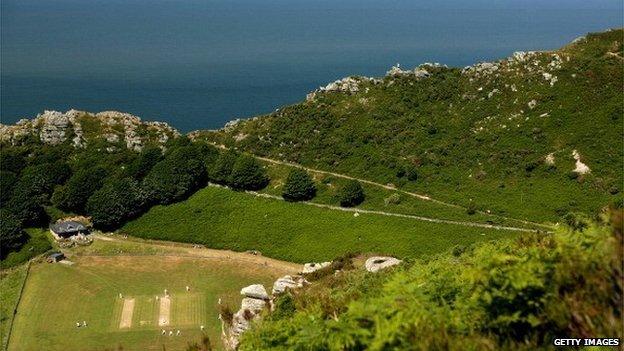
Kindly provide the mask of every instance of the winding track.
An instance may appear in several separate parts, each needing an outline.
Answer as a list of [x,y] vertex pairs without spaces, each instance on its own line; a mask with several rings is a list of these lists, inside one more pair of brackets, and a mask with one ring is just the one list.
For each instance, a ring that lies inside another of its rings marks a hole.
[[[310,168],[299,164],[277,160],[248,153],[250,155],[258,159],[269,163],[282,165],[302,169],[314,173],[330,175],[336,177],[345,179],[354,180],[370,185],[397,192],[426,201],[430,201],[440,205],[456,208],[465,209],[465,207],[435,199],[428,196],[417,193],[399,189],[390,185],[386,185],[368,180],[337,173]],[[430,222],[486,228],[525,232],[538,232],[541,230],[515,227],[493,225],[462,221],[455,221],[419,216],[380,211],[346,208],[336,206],[307,202],[302,202],[308,205],[336,210],[392,216],[407,218]],[[548,232],[554,228],[545,224],[492,214],[481,211],[476,211],[484,215],[516,222],[543,228]],[[281,197],[254,192],[247,193],[262,197],[283,200]],[[214,146],[226,150],[231,149],[226,146],[221,144],[211,143]]]
[[[305,201],[301,201],[297,203],[316,207],[345,212],[353,212],[354,214],[369,214],[389,216],[405,218],[428,222],[481,228],[531,233],[544,232],[549,232],[543,230],[504,226],[485,224],[472,222],[448,220],[412,215],[381,211],[360,209],[356,208],[348,208]],[[245,193],[258,197],[282,201],[286,201],[282,197],[253,191],[245,191]],[[229,188],[218,184],[209,183],[209,186],[223,188]]]

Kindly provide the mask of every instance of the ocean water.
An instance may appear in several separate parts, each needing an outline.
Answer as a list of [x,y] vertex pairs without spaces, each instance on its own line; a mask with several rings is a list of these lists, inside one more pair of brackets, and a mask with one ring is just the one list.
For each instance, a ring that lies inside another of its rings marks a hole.
[[464,66],[480,61],[504,58],[517,50],[540,50],[557,48],[588,32],[623,26],[622,1],[539,0],[473,1],[466,5],[465,1],[345,0],[2,0],[0,10],[0,118],[3,123],[13,123],[20,118],[34,116],[45,109],[66,110],[73,108],[91,111],[118,110],[133,113],[145,119],[166,121],[182,131],[219,128],[228,120],[268,113],[281,106],[301,101],[308,92],[331,81],[350,75],[382,76],[395,62],[410,68],[424,62],[438,62],[455,66]]

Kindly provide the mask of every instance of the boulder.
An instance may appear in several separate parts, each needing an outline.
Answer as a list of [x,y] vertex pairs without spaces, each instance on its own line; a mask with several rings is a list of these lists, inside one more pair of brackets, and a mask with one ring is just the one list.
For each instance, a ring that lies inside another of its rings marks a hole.
[[267,300],[270,298],[264,286],[260,284],[255,284],[242,288],[240,294],[250,298],[265,300]]
[[241,306],[241,310],[248,310],[253,313],[256,314],[262,311],[266,306],[266,300],[259,299],[246,297],[242,299]]
[[272,291],[272,295],[278,295],[284,293],[288,289],[302,288],[307,282],[303,277],[299,276],[291,277],[293,276],[287,275],[276,280],[273,286]]
[[382,269],[400,264],[402,261],[393,257],[380,257],[372,257],[366,260],[365,265],[366,270],[370,272],[376,272]]
[[328,266],[332,263],[330,262],[323,262],[319,263],[308,263],[304,264],[303,270],[302,273],[306,274],[311,273]]

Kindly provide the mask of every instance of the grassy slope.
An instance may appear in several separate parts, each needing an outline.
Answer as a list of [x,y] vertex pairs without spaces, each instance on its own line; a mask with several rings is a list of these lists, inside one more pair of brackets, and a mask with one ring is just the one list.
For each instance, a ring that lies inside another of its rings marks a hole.
[[[240,302],[239,290],[243,286],[254,283],[271,284],[275,278],[288,272],[282,269],[268,268],[263,265],[234,260],[187,257],[178,256],[181,252],[161,246],[155,247],[139,243],[112,243],[97,241],[92,247],[80,248],[80,254],[70,258],[77,263],[72,266],[42,263],[33,265],[15,321],[9,350],[100,350],[121,345],[127,350],[162,350],[164,345],[168,351],[182,349],[188,341],[198,341],[201,335],[199,325],[205,325],[207,333],[215,346],[220,346],[219,337],[220,329],[216,301],[220,298],[233,304]],[[162,293],[164,288],[168,288],[172,297],[172,329],[179,329],[183,332],[181,337],[161,337],[159,327],[155,325],[158,309],[155,304],[147,299]],[[129,297],[137,297],[134,313],[133,326],[130,330],[120,331],[118,327],[121,304],[117,296],[120,292]],[[186,285],[191,285],[193,297],[197,297],[194,305],[204,309],[200,312],[193,309],[181,310],[178,301],[191,295],[184,290]],[[196,321],[190,325],[178,326],[177,322],[188,318],[192,315]],[[75,328],[75,322],[87,320],[88,328]],[[137,256],[114,256],[120,252],[132,253]],[[179,257],[162,257],[163,253]],[[107,255],[103,257],[89,256],[95,255]]]
[[[507,219],[483,213],[467,214],[466,208],[450,206],[432,201],[425,200],[396,191],[369,184],[362,183],[366,196],[364,202],[355,208],[429,217],[433,218],[489,224],[518,227],[539,228],[523,222],[511,219]],[[346,179],[317,172],[309,172],[314,179],[317,189],[316,197],[311,202],[336,206],[340,205],[336,195],[338,189],[346,183]],[[263,162],[270,178],[270,184],[259,192],[277,196],[282,196],[282,189],[289,172],[294,166]],[[400,203],[388,203],[384,201],[394,194],[399,195]]]
[[13,312],[17,305],[19,297],[27,272],[27,265],[23,265],[18,267],[0,272],[0,341],[1,339],[0,349],[4,350],[6,346],[6,339],[12,323]]
[[53,248],[47,236],[48,229],[30,228],[26,230],[29,237],[27,242],[22,247],[19,251],[9,253],[5,259],[0,261],[0,268],[3,269],[9,268],[23,263],[36,256],[44,253]]
[[622,323],[622,211],[614,215],[613,230],[608,225],[592,226],[579,233],[561,227],[552,235],[533,235],[510,241],[485,243],[463,253],[447,253],[434,258],[405,263],[395,268],[370,274],[358,265],[337,275],[329,274],[308,287],[276,300],[277,308],[242,337],[241,350],[524,350],[552,350],[552,339],[563,335],[574,338],[589,337],[622,337],[624,330]]
[[[277,159],[284,159],[317,168],[340,172],[385,183],[396,183],[410,189],[430,194],[434,197],[464,205],[472,198],[481,209],[489,209],[499,214],[539,221],[557,221],[560,215],[570,211],[594,212],[602,206],[621,197],[624,139],[621,126],[623,113],[622,29],[588,36],[586,41],[566,47],[556,52],[561,59],[559,69],[553,53],[538,53],[526,62],[504,61],[498,63],[499,69],[492,74],[462,74],[459,69],[427,69],[434,74],[428,79],[386,77],[380,85],[365,83],[357,94],[320,94],[315,100],[291,106],[264,117],[246,121],[227,131],[199,133],[207,139]],[[575,165],[571,155],[573,149],[579,150],[583,160],[592,170],[592,174],[576,180],[567,177]],[[400,164],[418,165],[419,178],[415,183],[395,178]],[[555,168],[543,163],[548,153],[555,153]],[[546,71],[559,79],[552,87],[543,76]],[[532,109],[527,106],[533,99],[538,104]],[[235,141],[237,135],[247,135],[240,141]]]
[[513,237],[514,233],[504,231],[424,222],[408,219],[368,214],[355,217],[351,213],[318,208],[303,204],[292,204],[277,200],[261,198],[220,188],[208,187],[198,192],[186,201],[168,206],[156,206],[146,214],[124,226],[120,231],[137,237],[197,243],[201,243],[213,248],[241,251],[255,249],[268,256],[293,262],[302,262],[328,260],[348,252],[372,252],[396,255],[402,257],[413,257],[440,252],[459,244],[466,245],[477,241]]

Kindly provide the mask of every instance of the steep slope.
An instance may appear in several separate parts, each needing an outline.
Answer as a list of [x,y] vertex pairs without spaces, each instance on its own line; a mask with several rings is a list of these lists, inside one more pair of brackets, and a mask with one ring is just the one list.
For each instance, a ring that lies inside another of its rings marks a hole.
[[479,209],[519,218],[554,222],[569,211],[594,212],[606,204],[621,198],[624,139],[622,127],[624,110],[623,91],[623,31],[619,29],[580,38],[554,52],[516,52],[510,58],[492,63],[481,63],[462,69],[427,63],[407,72],[395,66],[383,79],[354,77],[335,82],[310,94],[305,102],[284,108],[269,115],[229,124],[223,130],[193,132],[193,137],[249,151],[256,154],[396,185],[466,206],[473,201]]
[[307,287],[288,292],[274,301],[275,309],[256,322],[241,340],[240,350],[552,350],[553,339],[563,336],[573,338],[621,338],[624,332],[622,324],[622,210],[612,213],[612,228],[606,223],[588,226],[586,222],[576,230],[561,228],[553,235],[524,236],[516,240],[481,243],[465,251],[456,250],[432,259],[405,262],[394,268],[372,273],[366,272],[356,260],[344,264],[342,271],[327,270],[324,276]]

